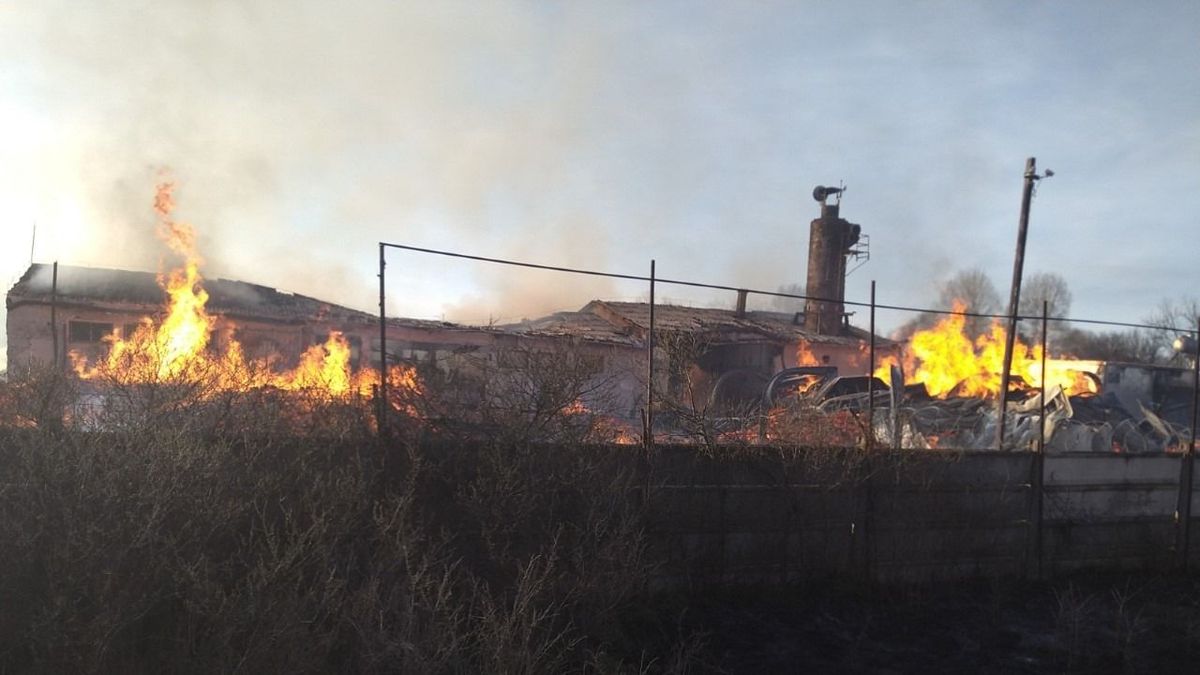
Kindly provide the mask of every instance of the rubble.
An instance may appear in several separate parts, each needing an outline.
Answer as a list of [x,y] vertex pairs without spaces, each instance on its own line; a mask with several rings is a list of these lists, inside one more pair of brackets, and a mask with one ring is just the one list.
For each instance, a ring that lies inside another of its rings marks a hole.
[[[1104,452],[1157,453],[1178,451],[1187,445],[1192,433],[1186,420],[1190,412],[1188,403],[1179,400],[1184,392],[1177,390],[1165,393],[1147,390],[1138,395],[1111,390],[1070,396],[1057,384],[1045,393],[1044,407],[1041,392],[1022,387],[1015,390],[1006,406],[1006,434],[1003,451],[1038,449],[1040,429],[1048,452]],[[997,412],[994,400],[978,397],[931,398],[920,385],[907,385],[893,393],[887,385],[877,380],[871,425],[876,445],[912,449],[945,448],[976,450],[995,449]],[[816,408],[826,414],[845,409],[864,415],[869,407],[867,392],[843,393],[866,378],[833,378],[815,388]],[[1122,372],[1138,367],[1131,364],[1114,364]],[[902,375],[893,372],[893,381],[903,382]]]

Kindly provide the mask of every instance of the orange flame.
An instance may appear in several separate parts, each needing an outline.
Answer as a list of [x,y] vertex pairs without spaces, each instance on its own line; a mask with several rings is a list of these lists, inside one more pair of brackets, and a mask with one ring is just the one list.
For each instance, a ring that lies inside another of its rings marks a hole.
[[590,418],[591,429],[587,435],[590,442],[609,442],[621,445],[632,445],[640,442],[639,438],[622,422],[611,416],[593,412],[581,399],[577,398],[560,411],[566,416],[578,416],[585,415]]
[[[965,331],[965,303],[955,300],[951,314],[938,321],[932,328],[915,332],[903,352],[903,367],[908,383],[923,383],[931,396],[943,398],[953,393],[962,396],[995,397],[999,395],[1005,348],[1005,328],[995,320],[987,331],[972,342]],[[1045,383],[1047,388],[1058,384],[1070,395],[1095,391],[1095,386],[1085,373],[1095,373],[1099,363],[1092,361],[1080,361],[1064,358],[1047,358]],[[1042,349],[1040,345],[1029,347],[1018,339],[1014,340],[1011,374],[1024,380],[1030,387],[1042,386]],[[890,384],[890,367],[900,361],[890,355],[882,361],[874,374]]]
[[796,358],[796,366],[817,366],[821,365],[817,358],[807,343],[801,342],[797,345]]
[[[160,183],[153,204],[160,221],[156,233],[172,251],[184,258],[183,266],[159,275],[158,282],[167,296],[166,313],[159,321],[146,316],[128,336],[115,331],[107,339],[109,351],[96,365],[89,365],[85,356],[71,353],[74,369],[81,379],[101,379],[120,384],[209,381],[215,383],[215,390],[247,391],[251,389],[269,387],[287,391],[313,391],[332,398],[370,395],[380,379],[374,370],[351,371],[351,347],[343,334],[332,330],[324,343],[310,346],[302,355],[295,369],[276,373],[266,359],[247,361],[241,343],[230,333],[224,337],[222,350],[211,349],[217,318],[205,309],[209,298],[199,271],[202,260],[197,253],[194,230],[190,225],[172,220],[173,183]],[[420,394],[421,386],[413,367],[397,364],[389,370],[389,384],[399,389]]]

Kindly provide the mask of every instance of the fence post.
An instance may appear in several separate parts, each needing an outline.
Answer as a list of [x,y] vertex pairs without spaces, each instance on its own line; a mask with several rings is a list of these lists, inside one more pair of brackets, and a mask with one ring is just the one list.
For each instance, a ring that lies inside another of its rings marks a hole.
[[388,377],[386,331],[385,282],[385,243],[379,242],[379,320],[380,342],[380,363],[377,411],[377,431],[380,437],[385,437],[387,433],[388,405]]
[[647,450],[652,449],[654,442],[653,426],[654,420],[654,353],[656,261],[652,259],[650,263],[649,298],[649,322],[646,340],[647,361],[646,410],[644,436],[643,440]]
[[1197,437],[1198,414],[1200,406],[1200,317],[1197,318],[1197,329],[1196,350],[1193,356],[1193,382],[1191,428],[1189,442],[1182,458],[1180,486],[1176,512],[1178,517],[1177,548],[1180,568],[1186,571],[1189,563],[1191,509],[1193,498],[1193,483],[1194,461]]
[[1041,372],[1040,393],[1041,399],[1038,442],[1031,462],[1030,473],[1030,518],[1029,528],[1032,532],[1032,545],[1029,552],[1032,558],[1032,564],[1027,564],[1027,577],[1031,571],[1034,579],[1041,579],[1043,575],[1044,497],[1045,420],[1046,402],[1045,400],[1046,360],[1048,345],[1048,301],[1043,301],[1041,348]]
[[873,454],[866,454],[862,462],[863,469],[862,474],[864,498],[862,521],[859,534],[861,543],[862,567],[862,578],[869,584],[874,581],[872,538],[874,522],[874,492],[873,488],[874,458]]
[[[59,338],[59,334],[57,320],[57,298],[58,260],[53,262],[52,273],[51,295],[50,314],[50,325],[52,341],[53,355],[52,361],[55,372],[57,373],[63,361],[60,357]],[[64,340],[64,347],[68,341]]]
[[865,445],[868,452],[873,451],[874,443],[874,374],[876,366],[876,349],[875,334],[876,328],[875,324],[876,316],[876,281],[872,279],[870,287],[869,340],[869,365],[867,373],[868,379],[867,424],[866,440]]

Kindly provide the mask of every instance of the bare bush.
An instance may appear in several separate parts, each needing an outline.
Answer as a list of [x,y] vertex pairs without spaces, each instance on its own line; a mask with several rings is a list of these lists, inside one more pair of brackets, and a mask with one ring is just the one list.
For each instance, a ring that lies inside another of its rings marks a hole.
[[721,444],[741,445],[758,438],[758,402],[740,403],[720,401],[714,395],[714,376],[699,365],[710,349],[709,341],[699,334],[688,332],[664,332],[656,338],[658,351],[665,357],[665,376],[654,383],[659,423],[669,430],[665,440],[697,443],[705,451],[712,452]]
[[620,417],[617,391],[620,369],[607,369],[601,355],[565,348],[540,348],[517,344],[488,354],[465,358],[455,382],[430,388],[428,404],[440,411],[438,417],[447,423],[441,431],[462,437],[485,437],[508,443],[534,442],[553,443],[601,442],[613,440],[621,430],[612,422]]
[[[86,423],[56,427],[41,416],[5,409],[31,423],[0,428],[0,607],[0,671],[71,672],[556,672],[578,669],[600,650],[613,655],[610,672],[626,672],[641,655],[623,629],[624,616],[647,601],[652,564],[645,553],[638,477],[626,449],[577,444],[538,445],[526,439],[547,429],[570,429],[575,420],[556,420],[553,402],[587,394],[556,385],[542,390],[548,407],[540,424],[518,419],[518,428],[482,441],[422,445],[394,438],[386,445],[367,435],[366,402],[338,401],[259,389],[199,394],[185,387],[113,387]],[[66,391],[71,379],[57,376],[19,385],[40,392]]]

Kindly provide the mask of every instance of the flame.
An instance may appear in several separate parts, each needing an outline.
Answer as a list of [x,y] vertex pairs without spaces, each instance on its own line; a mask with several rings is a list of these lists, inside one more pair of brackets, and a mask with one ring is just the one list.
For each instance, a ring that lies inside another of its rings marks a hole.
[[[228,333],[213,341],[218,317],[207,311],[208,293],[204,290],[194,230],[190,225],[174,221],[170,216],[174,208],[173,182],[159,184],[153,205],[160,221],[155,233],[172,251],[183,258],[183,265],[157,277],[166,297],[165,314],[157,320],[146,316],[128,336],[115,331],[106,338],[110,349],[94,366],[79,353],[71,353],[74,370],[81,379],[100,379],[119,384],[178,382],[212,382],[216,391],[244,391],[268,387],[286,391],[309,391],[331,398],[370,396],[380,380],[377,372],[368,369],[354,372],[351,366],[351,348],[344,334],[332,330],[323,343],[310,346],[301,356],[296,368],[278,373],[267,359],[247,360],[242,346],[233,334],[235,327],[230,323]],[[399,363],[389,370],[389,385],[400,391],[421,393],[421,386],[414,368]],[[200,391],[201,397],[214,392]]]
[[[995,320],[987,331],[973,341],[966,334],[965,303],[955,300],[951,314],[939,320],[931,329],[915,332],[903,352],[903,368],[908,383],[923,383],[931,396],[943,398],[951,394],[981,397],[995,397],[999,395],[1005,347],[1005,328]],[[1047,359],[1045,379],[1047,389],[1059,384],[1070,395],[1095,392],[1095,385],[1086,373],[1095,373],[1099,362],[1058,358]],[[1043,382],[1041,345],[1030,347],[1018,339],[1014,340],[1011,374],[1024,380],[1029,386],[1040,387]],[[895,356],[887,356],[875,372],[876,376],[890,384],[890,366],[901,363]]]
[[824,378],[814,375],[805,375],[800,378],[796,387],[796,393],[801,396],[814,393],[819,384],[823,382]]
[[641,443],[640,438],[623,422],[612,416],[595,412],[586,405],[580,398],[576,398],[569,404],[562,409],[561,414],[565,416],[587,416],[590,427],[587,434],[587,439],[591,442],[607,442],[622,445],[631,445]]
[[797,345],[796,358],[796,366],[819,366],[821,364],[807,343],[801,342]]
[[562,410],[563,414],[568,415],[572,415],[591,414],[591,411],[587,407],[580,399],[576,398]]

